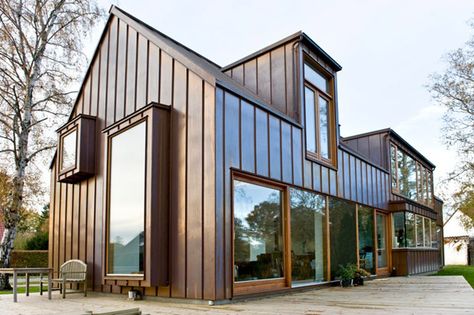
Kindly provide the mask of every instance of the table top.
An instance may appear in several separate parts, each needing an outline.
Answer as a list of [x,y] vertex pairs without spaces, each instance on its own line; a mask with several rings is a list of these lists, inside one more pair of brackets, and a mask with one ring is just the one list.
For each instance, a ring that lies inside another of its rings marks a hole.
[[44,267],[23,267],[21,268],[0,268],[0,273],[8,273],[19,272],[30,273],[37,272],[39,273],[44,272],[48,272],[52,270],[52,268]]

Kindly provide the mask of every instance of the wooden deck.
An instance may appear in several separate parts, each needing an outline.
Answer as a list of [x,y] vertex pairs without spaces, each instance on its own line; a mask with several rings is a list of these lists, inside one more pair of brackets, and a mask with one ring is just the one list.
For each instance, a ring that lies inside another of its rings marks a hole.
[[19,303],[13,303],[10,295],[0,295],[1,314],[80,314],[87,310],[106,311],[139,307],[146,314],[302,314],[312,315],[321,314],[470,314],[474,314],[474,291],[461,276],[421,276],[419,277],[404,277],[381,279],[368,282],[364,287],[344,288],[336,287],[318,290],[310,290],[303,292],[239,302],[225,305],[214,306],[172,303],[168,300],[153,301],[149,300],[132,302],[127,301],[125,296],[96,294],[86,298],[79,294],[69,295],[65,300],[61,299],[59,294],[53,294],[53,301],[48,301],[46,297],[35,294],[29,297],[19,294]]

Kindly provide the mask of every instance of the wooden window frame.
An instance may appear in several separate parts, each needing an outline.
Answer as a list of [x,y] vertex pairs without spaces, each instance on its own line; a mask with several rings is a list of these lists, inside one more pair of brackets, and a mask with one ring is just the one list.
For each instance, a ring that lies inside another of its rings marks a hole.
[[[119,121],[106,128],[102,131],[105,139],[105,155],[104,180],[105,196],[103,206],[105,210],[105,218],[103,224],[103,233],[102,284],[106,284],[110,281],[139,281],[139,285],[143,287],[158,286],[169,286],[168,271],[168,249],[169,187],[169,139],[170,107],[152,103],[133,114]],[[110,175],[111,139],[116,136],[146,121],[145,189],[144,220],[144,241],[143,274],[109,274],[108,271],[110,203]]]
[[[391,184],[391,189],[392,193],[398,196],[420,204],[428,206],[433,208],[433,200],[434,196],[433,191],[433,172],[416,159],[404,149],[400,149],[398,145],[390,140],[389,144],[390,150],[389,157],[390,155],[390,172],[392,177],[395,175],[396,181],[396,188]],[[398,164],[398,151],[401,151],[403,154],[408,156],[415,161],[416,185],[417,196],[416,199],[412,199],[404,195],[400,192],[400,188],[398,174],[399,165]],[[392,174],[392,165],[391,152],[392,146],[395,150],[395,174]],[[428,184],[430,184],[431,196],[428,196]],[[427,181],[427,177],[430,177],[432,183],[424,183]],[[426,189],[427,199],[424,195]],[[419,173],[418,169],[422,169]],[[418,189],[421,188],[421,191]]]
[[[63,174],[76,168],[78,164],[78,157],[79,149],[78,151],[79,139],[79,126],[75,124],[74,124],[72,128],[68,129],[64,134],[60,135],[59,146],[59,173]],[[74,160],[74,164],[71,166],[65,168],[61,167],[63,166],[64,148],[64,139],[68,136],[74,132],[76,133],[75,144]]]
[[289,186],[281,183],[239,172],[234,170],[231,174],[231,196],[232,244],[232,269],[234,271],[235,259],[234,245],[235,240],[234,221],[234,184],[235,180],[241,181],[247,183],[281,191],[282,210],[283,254],[283,277],[271,279],[265,279],[236,282],[234,272],[232,270],[232,288],[234,296],[245,295],[269,291],[274,291],[287,289],[291,288],[291,243],[288,242],[291,241],[289,213]]
[[[326,70],[309,56],[305,55],[303,59],[303,77],[303,102],[304,110],[301,110],[304,114],[305,150],[306,159],[323,164],[332,168],[336,167],[337,156],[336,147],[336,118],[334,98],[333,96],[335,91],[334,82],[334,76]],[[306,145],[308,137],[308,132],[306,121],[306,98],[304,90],[308,88],[313,91],[315,95],[314,113],[315,131],[314,129],[316,144],[316,152],[310,151],[308,150]],[[326,100],[328,104],[328,140],[329,144],[328,151],[330,158],[329,159],[322,157],[321,152],[320,118],[320,113],[319,98],[320,97]],[[307,65],[317,72],[326,79],[329,93],[320,89],[305,78],[304,67],[305,63]]]
[[[80,114],[63,126],[57,130],[58,136],[58,146],[56,162],[57,168],[58,170],[57,181],[67,183],[77,183],[94,175],[95,175],[96,163],[95,149],[96,145],[95,141],[96,135],[96,117],[87,115]],[[64,138],[76,130],[76,144],[75,161],[74,165],[61,170],[62,164]]]

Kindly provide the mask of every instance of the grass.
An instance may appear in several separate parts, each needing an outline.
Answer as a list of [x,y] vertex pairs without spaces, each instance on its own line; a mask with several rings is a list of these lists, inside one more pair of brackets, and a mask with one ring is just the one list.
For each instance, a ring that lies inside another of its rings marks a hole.
[[[31,286],[30,284],[29,292],[31,293],[35,293],[39,292],[39,287],[37,286]],[[9,294],[13,294],[13,290],[0,290],[0,295]],[[21,294],[25,293],[26,288],[24,287],[18,287],[18,289],[17,293]],[[43,294],[47,294],[47,285],[44,285],[43,288]]]
[[438,275],[442,276],[447,275],[447,276],[458,275],[462,275],[470,285],[474,288],[474,266],[454,265],[448,265],[450,266],[446,266],[436,274],[434,275]]

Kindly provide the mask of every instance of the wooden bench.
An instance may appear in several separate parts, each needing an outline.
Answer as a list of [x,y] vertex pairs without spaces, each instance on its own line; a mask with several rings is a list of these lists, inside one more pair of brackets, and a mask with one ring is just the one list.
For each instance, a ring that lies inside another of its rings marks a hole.
[[[79,260],[70,260],[63,263],[60,267],[59,278],[53,278],[51,281],[54,283],[59,283],[60,291],[62,293],[62,297],[65,298],[66,292],[66,283],[72,283],[83,284],[83,288],[84,296],[87,296],[87,282],[86,278],[87,272],[87,265],[83,262]],[[40,281],[40,293],[42,296],[43,288],[43,278]]]

